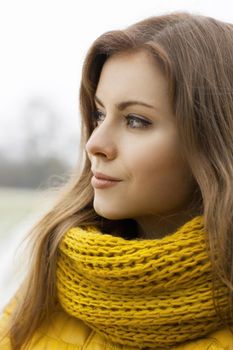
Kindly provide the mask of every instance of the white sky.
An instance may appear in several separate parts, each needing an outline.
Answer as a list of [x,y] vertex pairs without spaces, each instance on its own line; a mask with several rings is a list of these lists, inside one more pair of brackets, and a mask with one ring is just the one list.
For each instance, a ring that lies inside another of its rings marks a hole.
[[185,1],[179,0],[145,0],[141,1],[125,0],[110,1],[112,0],[85,1],[79,0],[0,0],[0,147],[4,145],[13,146],[23,132],[22,127],[22,114],[27,100],[31,97],[38,96],[48,99],[53,107],[62,117],[63,132],[61,138],[65,139],[72,133],[77,133],[78,123],[78,93],[82,63],[86,52],[93,41],[103,32],[113,29],[119,29],[145,17],[178,10],[183,10],[208,15],[229,22],[233,22],[233,2],[229,0],[189,0]]

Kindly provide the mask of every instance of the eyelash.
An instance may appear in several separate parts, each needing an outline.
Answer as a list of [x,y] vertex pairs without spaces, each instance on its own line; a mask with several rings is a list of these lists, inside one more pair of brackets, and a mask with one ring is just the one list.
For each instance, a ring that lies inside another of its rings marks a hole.
[[[132,115],[126,115],[128,116],[124,116],[127,121],[131,120],[139,122],[142,125],[138,127],[131,127],[132,129],[136,129],[145,128],[152,124],[150,122],[136,116]],[[95,126],[95,128],[98,124],[98,117],[104,114],[101,111],[97,110],[93,112],[93,118]],[[127,125],[130,127],[130,124]]]

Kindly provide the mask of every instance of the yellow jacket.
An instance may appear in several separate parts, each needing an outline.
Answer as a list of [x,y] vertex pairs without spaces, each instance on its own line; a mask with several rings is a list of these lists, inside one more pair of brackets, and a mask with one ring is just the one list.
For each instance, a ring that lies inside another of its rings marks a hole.
[[[92,330],[80,320],[70,316],[61,309],[52,315],[50,322],[45,322],[35,333],[29,345],[28,350],[107,350],[138,350],[138,347],[132,348],[119,346],[105,340],[103,337]],[[204,339],[200,339],[195,341],[187,342],[181,345],[173,347],[168,350],[233,350],[233,335],[228,329],[223,329],[213,333]],[[0,340],[0,350],[11,350],[9,339]],[[0,324],[0,334],[2,334],[1,329],[2,329],[8,315],[5,312]]]

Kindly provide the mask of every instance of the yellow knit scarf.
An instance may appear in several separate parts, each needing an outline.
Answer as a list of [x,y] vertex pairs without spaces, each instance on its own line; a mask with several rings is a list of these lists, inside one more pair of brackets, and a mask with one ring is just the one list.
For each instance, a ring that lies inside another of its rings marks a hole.
[[[139,239],[129,240],[103,233],[91,226],[86,229],[72,228],[65,235],[59,247],[59,253],[57,267],[57,287],[59,302],[66,312],[80,319],[111,342],[121,345],[125,348],[169,349],[174,345],[203,336],[221,327],[221,323],[215,312],[212,295],[211,266],[206,252],[205,233],[203,226],[203,216],[197,216],[182,226],[174,233],[158,240],[145,240]],[[228,308],[227,291],[222,285],[217,296],[225,312]]]

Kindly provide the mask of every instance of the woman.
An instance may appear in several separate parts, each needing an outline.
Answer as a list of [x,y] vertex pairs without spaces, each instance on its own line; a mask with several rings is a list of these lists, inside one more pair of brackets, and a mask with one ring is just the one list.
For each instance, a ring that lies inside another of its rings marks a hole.
[[233,225],[233,200],[232,196],[233,178],[233,26],[208,17],[183,13],[173,13],[143,20],[123,30],[107,32],[99,37],[89,49],[83,67],[80,95],[80,106],[82,118],[82,139],[83,159],[80,173],[72,177],[55,206],[32,231],[34,242],[31,269],[26,279],[2,317],[2,333],[6,334],[0,345],[0,349],[136,349],[171,349],[175,350],[208,349],[233,349],[232,319],[233,259],[232,241]]

